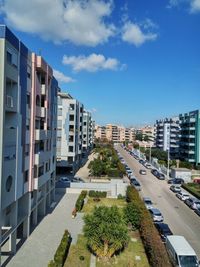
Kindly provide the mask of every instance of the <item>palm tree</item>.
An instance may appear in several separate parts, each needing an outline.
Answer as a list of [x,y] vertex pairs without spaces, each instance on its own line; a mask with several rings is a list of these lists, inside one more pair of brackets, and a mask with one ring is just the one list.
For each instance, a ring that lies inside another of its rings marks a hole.
[[85,223],[84,229],[84,233],[87,239],[87,243],[89,247],[95,255],[96,254],[100,258],[106,260],[110,258],[117,252],[121,251],[127,244],[129,239],[127,227],[123,217],[119,210],[116,206],[110,207],[100,206],[102,207],[95,207],[93,214],[86,215],[84,219]]

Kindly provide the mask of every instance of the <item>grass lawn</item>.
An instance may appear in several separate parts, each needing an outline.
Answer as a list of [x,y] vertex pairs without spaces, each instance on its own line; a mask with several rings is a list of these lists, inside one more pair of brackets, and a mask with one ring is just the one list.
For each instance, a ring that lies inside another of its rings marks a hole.
[[[79,235],[78,240],[76,245],[71,245],[67,259],[65,263],[64,267],[89,267],[90,265],[90,255],[91,255],[87,248],[86,243],[86,239],[83,235]],[[82,262],[79,258],[80,256],[84,256],[84,260]]]
[[[96,267],[108,267],[112,266],[121,267],[150,267],[144,249],[143,245],[138,232],[132,232],[131,231],[130,236],[132,239],[132,241],[130,240],[127,248],[119,255],[115,257],[111,258],[112,259],[108,262],[107,263],[100,261],[97,260],[96,265]],[[137,257],[138,255],[138,260],[136,259]],[[140,256],[140,261],[139,259]]]
[[82,212],[87,213],[88,213],[92,212],[95,206],[97,207],[105,205],[105,206],[110,207],[115,205],[120,208],[120,207],[122,208],[126,206],[126,201],[124,199],[120,199],[104,198],[100,198],[100,201],[98,202],[93,201],[93,200],[94,199],[89,197],[87,202],[84,206],[82,210]]

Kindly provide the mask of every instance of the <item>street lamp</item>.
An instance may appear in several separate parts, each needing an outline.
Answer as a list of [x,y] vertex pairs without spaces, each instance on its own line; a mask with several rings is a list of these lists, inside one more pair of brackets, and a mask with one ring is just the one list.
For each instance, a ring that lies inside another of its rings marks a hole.
[[150,144],[149,155],[149,161],[151,164],[151,146]]
[[167,151],[168,151],[167,157],[168,155],[167,160],[167,177],[169,180],[169,170],[170,156],[170,148],[169,146]]

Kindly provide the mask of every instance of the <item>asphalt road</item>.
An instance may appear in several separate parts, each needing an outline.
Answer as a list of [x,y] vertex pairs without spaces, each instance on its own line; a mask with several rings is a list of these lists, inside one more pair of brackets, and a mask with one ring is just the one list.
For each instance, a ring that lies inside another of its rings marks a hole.
[[142,196],[150,197],[155,207],[159,209],[164,217],[164,222],[168,224],[173,233],[173,234],[180,235],[184,236],[191,245],[196,252],[200,260],[200,217],[180,200],[176,197],[174,193],[169,190],[169,186],[165,181],[159,180],[151,174],[150,170],[147,170],[147,175],[140,175],[139,172],[140,169],[147,169],[138,162],[138,161],[131,156],[123,148],[119,146],[118,150],[124,158],[126,162],[133,171],[135,175],[138,179],[142,186],[141,192]]

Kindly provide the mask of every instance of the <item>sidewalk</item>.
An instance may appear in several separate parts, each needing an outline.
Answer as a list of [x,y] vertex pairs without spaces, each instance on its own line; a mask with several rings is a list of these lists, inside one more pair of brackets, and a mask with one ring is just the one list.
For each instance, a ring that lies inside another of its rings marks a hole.
[[89,171],[88,166],[91,161],[95,158],[96,158],[96,156],[93,152],[91,155],[89,155],[88,159],[85,165],[79,169],[75,175],[76,176],[80,177],[81,178],[86,182],[90,181],[89,180]]
[[72,243],[76,244],[78,234],[82,233],[83,222],[82,217],[83,215],[79,213],[75,219],[72,219],[71,214],[78,196],[77,194],[66,194],[64,189],[56,189],[56,200],[58,200],[61,193],[62,197],[60,201],[53,211],[46,216],[35,229],[28,239],[26,241],[7,265],[9,267],[46,267],[51,259],[52,259],[59,244],[63,235],[65,229],[69,230],[72,236]]

